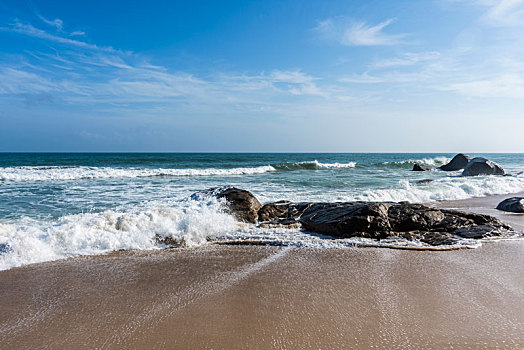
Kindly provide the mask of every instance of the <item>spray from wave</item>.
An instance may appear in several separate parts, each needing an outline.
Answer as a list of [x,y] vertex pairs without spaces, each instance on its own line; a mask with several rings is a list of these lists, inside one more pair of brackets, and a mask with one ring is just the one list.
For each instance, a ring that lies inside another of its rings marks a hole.
[[211,238],[238,229],[238,224],[233,217],[223,212],[222,202],[216,201],[199,202],[187,200],[180,207],[155,208],[139,211],[120,212],[108,211],[97,213],[85,213],[63,216],[58,219],[49,221],[32,219],[25,217],[12,222],[0,223],[0,270],[32,263],[55,260],[80,255],[96,255],[118,250],[153,249],[165,247],[166,240],[170,245],[187,246],[196,246],[204,244]]

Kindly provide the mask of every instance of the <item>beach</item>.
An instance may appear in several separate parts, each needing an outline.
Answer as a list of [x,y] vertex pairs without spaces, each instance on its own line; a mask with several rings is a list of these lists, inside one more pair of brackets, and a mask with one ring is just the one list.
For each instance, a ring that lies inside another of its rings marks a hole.
[[[148,349],[246,349],[290,349],[307,348],[330,349],[352,348],[407,349],[433,348],[437,349],[522,348],[524,344],[524,240],[488,243],[479,248],[444,251],[426,251],[371,248],[320,249],[295,247],[210,245],[195,248],[116,252],[105,255],[81,257],[29,265],[0,272],[0,347],[4,349],[25,348],[69,349],[82,348],[116,349],[125,348]],[[438,203],[441,207],[472,207],[499,199],[492,197],[465,201]],[[513,215],[513,221],[523,223],[524,217]]]

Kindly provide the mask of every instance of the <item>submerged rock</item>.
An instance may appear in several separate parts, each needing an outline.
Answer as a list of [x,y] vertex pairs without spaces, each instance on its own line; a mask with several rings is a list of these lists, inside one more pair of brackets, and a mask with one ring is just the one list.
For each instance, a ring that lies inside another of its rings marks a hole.
[[418,184],[425,184],[430,183],[434,181],[434,179],[422,179],[424,180],[419,180],[414,183]]
[[461,153],[455,155],[449,163],[441,166],[438,168],[444,171],[455,171],[464,169],[468,163],[471,159],[469,156]]
[[224,199],[228,210],[234,217],[241,221],[252,223],[256,223],[258,219],[258,212],[261,208],[261,204],[253,194],[246,190],[239,189],[231,186],[225,186],[227,187],[216,188],[212,188],[205,191],[195,193],[191,196],[193,199],[197,199],[204,195],[205,196],[213,196],[219,199]]
[[412,171],[431,171],[433,167],[421,165],[417,163],[415,164],[414,165]]
[[504,175],[504,171],[501,166],[494,162],[482,157],[476,157],[469,162],[462,173],[462,176],[469,176],[490,175]]
[[520,213],[524,213],[524,197],[512,197],[504,200],[497,205],[496,209],[509,212]]

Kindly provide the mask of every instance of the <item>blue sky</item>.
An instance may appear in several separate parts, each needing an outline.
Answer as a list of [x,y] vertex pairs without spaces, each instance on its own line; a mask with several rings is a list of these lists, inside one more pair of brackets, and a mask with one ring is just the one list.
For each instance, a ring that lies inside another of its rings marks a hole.
[[92,151],[363,152],[524,152],[524,0],[332,1],[83,1],[0,1],[0,151]]

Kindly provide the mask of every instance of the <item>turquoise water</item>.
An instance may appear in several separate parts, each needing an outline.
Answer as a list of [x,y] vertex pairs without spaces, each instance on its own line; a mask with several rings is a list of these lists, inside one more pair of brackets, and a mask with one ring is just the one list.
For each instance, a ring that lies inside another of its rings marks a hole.
[[[415,162],[436,167],[448,161],[454,154],[166,154],[85,154],[5,153],[0,155],[0,269],[30,263],[83,254],[96,254],[119,249],[153,249],[161,247],[155,242],[155,236],[168,236],[179,239],[182,245],[199,245],[218,239],[272,238],[283,244],[315,244],[315,238],[298,231],[265,231],[240,224],[223,212],[221,204],[215,201],[195,202],[187,198],[194,192],[211,187],[232,185],[252,191],[263,203],[283,199],[295,201],[346,201],[355,200],[423,202],[435,200],[461,199],[496,194],[524,191],[524,154],[481,154],[501,165],[507,172],[517,176],[461,178],[459,172],[410,172]],[[416,184],[421,179],[435,179],[430,184]],[[323,245],[331,242],[325,239],[316,243]]]

